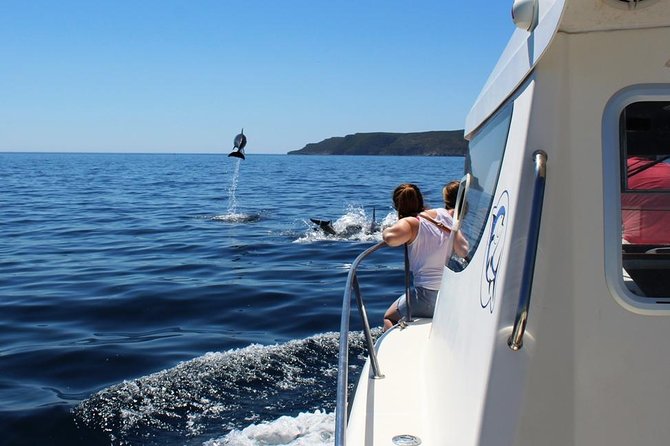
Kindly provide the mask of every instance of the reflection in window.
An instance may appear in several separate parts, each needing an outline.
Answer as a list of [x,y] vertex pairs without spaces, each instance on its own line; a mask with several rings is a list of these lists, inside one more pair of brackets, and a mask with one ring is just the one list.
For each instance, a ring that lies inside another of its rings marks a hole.
[[[465,258],[470,259],[476,250],[482,237],[491,207],[495,190],[498,180],[512,115],[512,102],[506,106],[481,129],[469,143],[465,164],[465,173],[470,173],[472,177],[467,197],[468,210],[462,220],[462,231],[469,243],[469,251]],[[457,271],[461,270],[465,265],[461,260],[452,258],[453,261],[448,262],[448,267]]]
[[670,102],[636,102],[626,107],[621,114],[620,125],[621,155],[621,184],[622,250],[625,283],[634,294],[650,297],[670,297]]

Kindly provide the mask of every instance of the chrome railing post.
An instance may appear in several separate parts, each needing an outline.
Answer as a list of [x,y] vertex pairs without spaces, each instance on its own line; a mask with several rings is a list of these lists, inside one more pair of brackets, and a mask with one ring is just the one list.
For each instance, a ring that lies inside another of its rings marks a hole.
[[352,291],[355,292],[364,327],[371,363],[376,377],[383,377],[379,371],[378,362],[365,309],[360,294],[356,273],[358,266],[363,259],[373,252],[386,245],[383,241],[365,250],[355,259],[349,271],[343,299],[340,330],[337,387],[335,421],[335,446],[345,446],[347,419],[347,409],[348,405],[347,398],[348,376],[348,349],[349,327]]
[[530,223],[528,233],[528,239],[523,268],[519,301],[512,334],[508,340],[508,346],[514,351],[518,351],[523,345],[523,338],[527,322],[529,310],[537,249],[542,212],[544,192],[546,180],[546,167],[547,155],[544,151],[538,150],[533,153],[533,158],[535,166],[535,176],[531,208]]
[[353,286],[358,306],[364,329],[364,334],[366,339],[368,350],[371,354],[370,355],[372,374],[372,378],[379,379],[384,377],[380,370],[376,353],[374,350],[374,344],[371,333],[370,326],[368,321],[367,314],[360,292],[359,284],[356,276],[354,276]]
[[[341,320],[339,344],[338,369],[335,420],[335,446],[343,446],[345,443],[345,438],[347,418],[347,409],[348,405],[347,398],[348,374],[348,342],[350,311],[351,293],[350,286],[346,287],[344,296],[341,316]],[[351,276],[351,269],[349,273]]]

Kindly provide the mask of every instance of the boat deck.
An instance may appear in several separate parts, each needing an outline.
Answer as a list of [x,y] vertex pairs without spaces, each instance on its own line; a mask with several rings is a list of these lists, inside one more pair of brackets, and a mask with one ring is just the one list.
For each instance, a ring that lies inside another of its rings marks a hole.
[[[428,391],[422,370],[426,359],[426,347],[432,324],[432,319],[417,319],[404,329],[394,328],[383,335],[377,343],[379,366],[384,378],[378,379],[370,378],[369,360],[363,370],[351,409],[350,422],[347,432],[347,445],[394,445],[393,438],[399,436],[411,436],[418,437],[423,445],[430,444],[425,403]],[[411,438],[405,437],[398,444],[412,445]],[[396,352],[404,352],[403,357],[398,357]],[[364,417],[362,411],[366,412]]]

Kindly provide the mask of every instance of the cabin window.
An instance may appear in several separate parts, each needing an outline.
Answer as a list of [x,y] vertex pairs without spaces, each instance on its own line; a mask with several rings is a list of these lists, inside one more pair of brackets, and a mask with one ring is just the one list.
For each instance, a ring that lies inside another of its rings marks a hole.
[[640,101],[627,104],[621,112],[619,119],[620,156],[621,228],[623,279],[628,291],[641,299],[665,303],[670,295],[670,101]]
[[482,238],[491,207],[501,167],[511,121],[513,107],[511,102],[486,123],[469,143],[465,161],[465,172],[471,175],[470,187],[467,193],[467,211],[462,218],[462,232],[469,244],[469,253],[463,258],[458,258],[454,254],[447,265],[451,270],[458,271],[464,269],[476,250]]

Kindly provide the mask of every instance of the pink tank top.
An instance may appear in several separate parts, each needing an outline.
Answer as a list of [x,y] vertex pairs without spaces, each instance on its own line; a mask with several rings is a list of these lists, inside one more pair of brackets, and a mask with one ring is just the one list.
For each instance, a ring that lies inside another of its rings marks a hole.
[[[436,226],[435,224],[419,216],[419,227],[417,236],[413,242],[408,245],[408,251],[410,268],[414,276],[414,285],[432,290],[438,290],[440,286],[443,270],[446,260],[447,241],[448,241],[450,234]],[[438,208],[435,220],[442,223],[448,228],[453,227],[453,219],[446,209]]]

